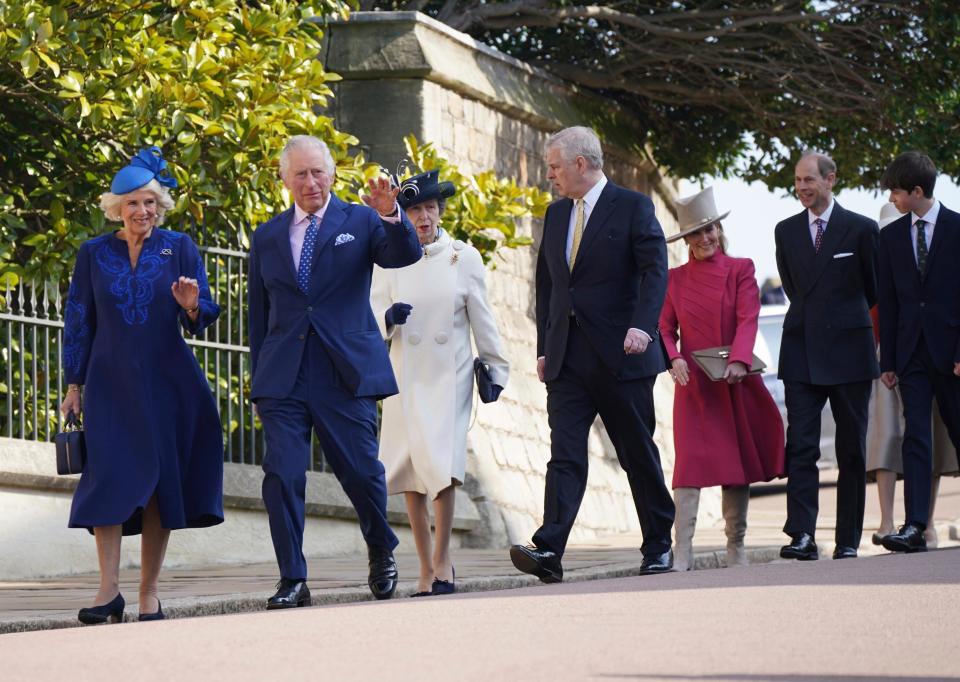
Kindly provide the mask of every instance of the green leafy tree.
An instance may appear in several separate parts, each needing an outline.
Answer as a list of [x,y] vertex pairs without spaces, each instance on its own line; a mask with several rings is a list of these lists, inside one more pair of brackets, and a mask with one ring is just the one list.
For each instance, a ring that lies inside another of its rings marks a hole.
[[532,244],[531,238],[521,233],[519,221],[528,217],[542,217],[552,198],[550,194],[535,187],[519,186],[514,178],[499,178],[492,170],[474,174],[465,174],[455,165],[440,156],[431,143],[421,144],[412,134],[403,139],[411,165],[400,178],[401,181],[415,174],[436,169],[442,181],[452,181],[458,192],[447,201],[442,223],[453,237],[471,243],[481,254],[485,262],[489,262],[498,248],[515,248]]
[[899,2],[853,0],[661,0],[585,3],[572,0],[359,0],[360,9],[418,10],[522,60],[545,69],[576,85],[621,102],[647,132],[646,139],[658,163],[675,176],[734,175],[783,187],[791,187],[793,162],[805,146],[832,152],[841,169],[841,184],[875,188],[885,166],[898,153],[910,148],[926,150],[944,171],[960,181],[960,88],[960,15],[954,0],[903,0]]
[[325,71],[317,58],[323,29],[318,17],[347,14],[347,3],[336,0],[249,2],[230,0],[86,0],[82,2],[24,1],[0,4],[0,271],[8,284],[19,275],[62,281],[79,243],[105,228],[97,197],[107,189],[113,173],[143,145],[161,145],[180,186],[173,215],[207,223],[215,238],[244,246],[247,226],[263,221],[287,201],[277,177],[276,161],[285,138],[293,134],[313,134],[327,141],[337,161],[340,182],[356,185],[363,176],[363,160],[347,153],[358,140],[336,129],[330,118],[318,113],[331,94],[328,83],[338,77]]

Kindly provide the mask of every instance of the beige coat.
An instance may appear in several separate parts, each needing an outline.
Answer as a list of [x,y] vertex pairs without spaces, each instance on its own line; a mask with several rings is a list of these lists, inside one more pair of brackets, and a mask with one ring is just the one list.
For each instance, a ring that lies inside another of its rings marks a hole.
[[[477,353],[489,366],[494,383],[506,387],[509,367],[487,297],[485,281],[486,270],[478,250],[459,240],[454,240],[444,231],[437,242],[424,246],[424,257],[415,264],[401,269],[374,269],[370,303],[384,337],[391,340],[390,358],[401,392],[383,401],[379,456],[385,467],[389,494],[412,491],[433,497],[452,484],[462,484],[465,475],[466,443],[474,395],[473,356],[469,332],[472,328]],[[396,301],[414,306],[405,324],[386,328],[384,313]]]

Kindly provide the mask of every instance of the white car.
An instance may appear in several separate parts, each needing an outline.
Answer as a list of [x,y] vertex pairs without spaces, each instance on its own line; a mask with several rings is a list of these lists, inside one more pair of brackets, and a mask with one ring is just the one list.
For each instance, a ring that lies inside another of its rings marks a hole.
[[[759,332],[756,339],[754,353],[768,366],[762,375],[765,385],[773,397],[780,411],[785,430],[787,426],[787,413],[785,404],[784,385],[777,377],[783,322],[788,306],[784,304],[762,305],[759,320]],[[837,467],[835,447],[835,423],[827,402],[822,413],[820,447],[821,455],[817,465],[821,468],[833,468]]]

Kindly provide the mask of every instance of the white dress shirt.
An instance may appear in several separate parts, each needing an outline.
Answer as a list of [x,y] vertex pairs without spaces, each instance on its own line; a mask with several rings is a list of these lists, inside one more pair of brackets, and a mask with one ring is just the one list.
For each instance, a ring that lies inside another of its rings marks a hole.
[[921,216],[911,212],[911,241],[913,248],[915,259],[918,263],[917,258],[917,236],[918,232],[916,222],[922,219],[925,223],[925,238],[928,254],[932,243],[934,228],[939,214],[940,206],[939,201],[935,199],[933,204],[930,209],[925,215]]
[[[584,233],[591,214],[599,199],[601,193],[607,182],[605,175],[601,174],[601,179],[583,196],[584,206]],[[565,253],[567,263],[569,266],[575,226],[576,222],[576,200],[574,200],[574,205],[570,215],[568,226],[568,233],[566,242]]]
[[816,244],[816,239],[817,229],[816,220],[819,219],[823,221],[824,235],[835,204],[835,200],[831,198],[831,200],[827,208],[822,214],[818,216],[810,209],[808,209],[808,220],[811,237],[814,244]]

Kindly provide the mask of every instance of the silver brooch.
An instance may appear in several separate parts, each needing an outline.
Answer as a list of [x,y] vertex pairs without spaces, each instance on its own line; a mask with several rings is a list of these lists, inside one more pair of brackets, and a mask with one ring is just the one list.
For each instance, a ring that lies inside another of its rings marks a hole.
[[161,250],[160,254],[166,256],[171,256],[173,253],[172,249],[169,248],[165,248]]

